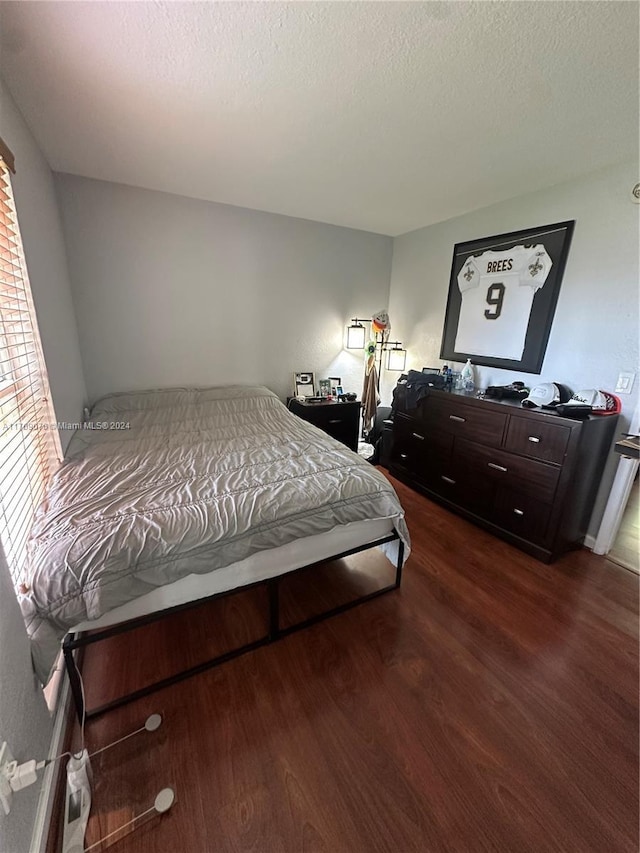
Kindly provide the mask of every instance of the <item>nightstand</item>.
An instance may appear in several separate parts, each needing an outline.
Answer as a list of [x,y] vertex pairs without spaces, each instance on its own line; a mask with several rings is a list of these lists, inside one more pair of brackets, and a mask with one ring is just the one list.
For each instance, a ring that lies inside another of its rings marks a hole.
[[321,429],[357,453],[360,428],[360,413],[361,405],[360,401],[348,402],[329,401],[318,403],[312,403],[302,402],[295,398],[291,398],[288,402],[288,406],[291,412]]

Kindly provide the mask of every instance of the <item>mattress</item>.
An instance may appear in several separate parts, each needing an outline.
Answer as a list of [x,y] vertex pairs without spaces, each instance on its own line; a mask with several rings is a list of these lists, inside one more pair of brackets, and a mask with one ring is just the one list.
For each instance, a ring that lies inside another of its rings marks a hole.
[[[202,576],[238,564],[252,556],[359,522],[386,518],[393,525],[409,554],[409,538],[402,509],[390,483],[368,462],[320,430],[290,413],[274,394],[264,387],[229,386],[220,388],[170,389],[108,395],[93,406],[89,427],[77,431],[37,513],[28,544],[28,586],[20,600],[37,673],[45,682],[65,633],[81,624],[94,623],[109,612],[190,575]],[[384,546],[392,560],[394,542]]]
[[87,620],[72,628],[72,632],[81,632],[108,627],[143,616],[272,578],[329,558],[337,554],[383,538],[393,533],[393,522],[389,519],[366,520],[336,527],[329,532],[296,540],[280,547],[256,553],[246,559],[203,575],[191,574],[170,584],[166,584],[107,613],[95,620]]

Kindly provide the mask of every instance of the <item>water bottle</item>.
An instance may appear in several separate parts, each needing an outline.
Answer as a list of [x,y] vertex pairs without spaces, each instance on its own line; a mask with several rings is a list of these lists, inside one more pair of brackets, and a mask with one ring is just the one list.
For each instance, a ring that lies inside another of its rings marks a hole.
[[470,359],[468,359],[461,372],[462,383],[464,391],[471,391],[475,390],[474,369]]

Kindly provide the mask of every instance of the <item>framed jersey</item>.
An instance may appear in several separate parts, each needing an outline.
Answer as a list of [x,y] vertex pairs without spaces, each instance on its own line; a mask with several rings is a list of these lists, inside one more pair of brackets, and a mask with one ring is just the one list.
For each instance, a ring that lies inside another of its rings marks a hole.
[[454,249],[440,357],[444,360],[463,362],[470,358],[476,364],[540,374],[552,323],[575,222],[568,221],[456,244]]

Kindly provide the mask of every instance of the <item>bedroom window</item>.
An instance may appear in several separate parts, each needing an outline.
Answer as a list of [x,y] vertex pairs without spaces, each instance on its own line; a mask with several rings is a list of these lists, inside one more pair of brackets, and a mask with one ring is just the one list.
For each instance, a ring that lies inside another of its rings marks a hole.
[[12,190],[10,172],[14,172],[11,152],[0,139],[0,539],[13,581],[16,588],[24,579],[26,544],[35,511],[44,494],[44,490],[61,457],[61,450],[52,407],[48,381],[28,277]]

